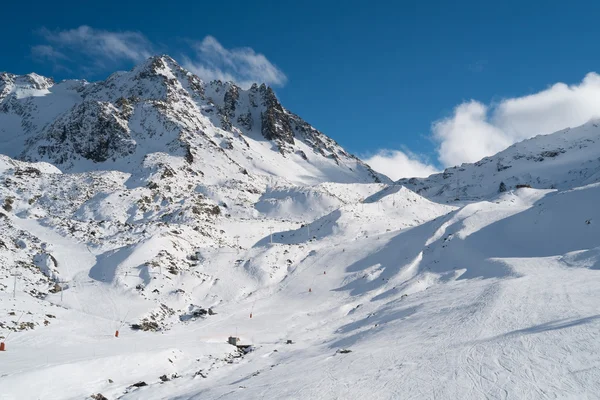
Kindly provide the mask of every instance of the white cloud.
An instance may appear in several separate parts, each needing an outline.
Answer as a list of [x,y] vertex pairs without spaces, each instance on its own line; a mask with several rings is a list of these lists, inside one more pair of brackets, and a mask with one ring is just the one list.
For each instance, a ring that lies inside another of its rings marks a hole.
[[511,141],[502,130],[487,122],[487,107],[480,103],[472,101],[459,105],[455,110],[453,116],[434,123],[432,127],[434,138],[439,144],[438,151],[439,161],[446,166],[455,165],[464,162],[475,162],[487,155],[493,154],[509,146]]
[[492,118],[493,123],[518,140],[530,137],[537,134],[548,134],[564,128],[577,126],[600,116],[600,76],[595,73],[588,73],[580,84],[570,86],[563,83],[558,83],[541,92],[527,96],[504,100],[494,111]]
[[56,54],[73,53],[85,56],[98,67],[104,67],[107,62],[131,61],[138,62],[147,58],[153,54],[153,45],[142,33],[130,31],[114,32],[96,29],[84,25],[74,29],[57,31],[51,31],[44,28],[39,31],[41,35],[49,44],[32,47],[34,54],[41,51],[46,54]]
[[452,166],[467,162],[474,162],[486,156],[493,155],[514,143],[541,134],[549,134],[565,128],[579,126],[594,118],[600,117],[600,76],[595,73],[589,73],[580,84],[570,86],[563,83],[558,83],[540,92],[522,97],[504,99],[498,103],[487,106],[477,101],[466,102],[456,107],[452,116],[433,123],[432,128],[433,138],[438,144],[437,152],[439,160],[443,166]]
[[[111,70],[123,63],[138,63],[157,53],[157,46],[141,33],[133,31],[107,31],[83,25],[74,29],[53,31],[43,28],[38,32],[45,42],[31,48],[32,57],[41,61],[51,61],[65,69],[65,64],[75,64],[77,68],[92,72],[103,70]],[[246,89],[253,83],[264,83],[276,86],[283,86],[287,81],[286,75],[263,55],[248,47],[244,47],[228,49],[223,46],[213,36],[206,36],[202,41],[188,41],[191,45],[191,54],[181,56],[182,66],[207,81],[214,80],[233,81]]]
[[[432,124],[432,138],[437,144],[436,152],[439,164],[445,167],[475,162],[487,156],[491,156],[513,144],[540,134],[549,134],[566,128],[579,126],[595,118],[600,118],[600,74],[588,73],[580,84],[570,85],[557,83],[540,92],[525,96],[505,99],[493,104],[486,105],[474,100],[462,103],[455,108],[453,114]],[[423,162],[423,157],[404,151],[384,150],[364,160],[375,169],[394,179],[412,176],[426,176],[437,171],[431,163]]]
[[194,59],[185,56],[183,66],[205,80],[212,80],[233,81],[246,88],[255,82],[278,86],[283,86],[287,81],[286,75],[266,58],[263,54],[257,53],[249,47],[226,49],[213,36],[206,36],[202,41],[193,43],[193,47],[196,52]]
[[53,47],[49,45],[36,45],[31,48],[32,55],[36,58],[42,60],[56,61],[57,60],[66,60],[69,58],[61,52],[57,50]]
[[394,180],[402,178],[421,177],[426,177],[439,171],[433,166],[428,164],[416,155],[409,152],[405,152],[396,150],[381,150],[372,156],[364,158],[364,161],[375,170],[386,175]]

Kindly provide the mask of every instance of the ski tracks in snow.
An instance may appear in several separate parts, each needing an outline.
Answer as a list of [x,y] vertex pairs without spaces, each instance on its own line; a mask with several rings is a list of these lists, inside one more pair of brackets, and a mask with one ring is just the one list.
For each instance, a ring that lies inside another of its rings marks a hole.
[[[461,353],[461,366],[478,395],[473,397],[492,399],[523,398],[553,398],[558,394],[578,398],[584,394],[577,391],[583,387],[576,373],[571,372],[568,365],[572,354],[586,350],[571,348],[575,346],[588,347],[590,343],[596,340],[588,325],[596,319],[580,315],[573,316],[573,310],[581,309],[581,304],[575,304],[571,294],[574,287],[582,286],[582,282],[573,281],[574,274],[550,260],[526,261],[513,261],[526,274],[519,278],[509,279],[493,284],[480,295],[475,303],[473,318],[465,322],[472,327],[461,331],[466,332],[476,329],[472,339]],[[597,365],[585,372],[597,379],[599,375]],[[506,332],[508,326],[515,329]],[[532,321],[540,321],[536,326]]]

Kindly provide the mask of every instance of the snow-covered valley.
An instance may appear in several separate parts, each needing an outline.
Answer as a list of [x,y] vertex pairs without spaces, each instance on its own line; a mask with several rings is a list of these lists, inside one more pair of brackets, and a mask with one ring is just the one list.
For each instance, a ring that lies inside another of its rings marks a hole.
[[[0,343],[0,399],[357,399],[478,399],[597,398],[600,388],[600,346],[595,339],[600,323],[596,294],[600,287],[600,129],[597,122],[518,143],[497,155],[425,178],[391,182],[279,104],[273,92],[265,86],[243,90],[230,83],[205,83],[165,56],[154,58],[128,72],[115,73],[104,82],[69,81],[57,83],[39,76],[0,76]],[[242,347],[229,344],[228,337],[239,337]]]

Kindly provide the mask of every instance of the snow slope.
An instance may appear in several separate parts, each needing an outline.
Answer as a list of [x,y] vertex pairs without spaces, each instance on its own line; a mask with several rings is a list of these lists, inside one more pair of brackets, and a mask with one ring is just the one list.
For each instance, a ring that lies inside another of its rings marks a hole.
[[[0,353],[0,399],[281,399],[432,398],[491,399],[596,398],[600,388],[597,297],[600,262],[600,191],[598,129],[594,123],[519,143],[492,157],[426,178],[389,183],[283,108],[265,86],[243,91],[230,84],[201,82],[165,57],[156,57],[129,72],[116,73],[103,82],[53,82],[43,77],[3,75],[0,81],[0,144],[0,251],[0,338],[7,350]],[[251,348],[241,350],[226,341],[234,335]],[[6,132],[16,126],[22,129],[12,142]]]
[[474,164],[464,164],[459,167],[453,167],[427,178],[402,179],[396,182],[430,199],[439,201],[472,200],[485,199],[504,190],[514,189],[518,185],[529,185],[534,188],[547,189],[553,188],[567,189],[596,182],[600,179],[600,121],[593,120],[579,127],[566,129],[550,135],[541,135],[515,144],[493,156],[487,157]]
[[[160,333],[123,330],[118,340],[110,335],[121,318],[130,318],[140,300],[117,290],[104,297],[96,294],[105,317],[65,301],[68,307],[44,306],[57,314],[49,326],[11,335],[1,368],[4,398],[81,398],[99,391],[110,398],[136,399],[195,398],[399,398],[546,398],[592,398],[598,389],[597,359],[600,350],[593,339],[599,324],[595,301],[600,210],[596,207],[600,185],[594,184],[567,191],[523,189],[452,211],[440,206],[437,218],[411,228],[387,230],[387,220],[365,217],[380,234],[354,237],[355,231],[343,231],[299,243],[268,242],[240,252],[257,264],[231,267],[222,273],[231,274],[237,269],[259,278],[258,267],[289,257],[294,262],[272,280],[266,279],[249,294],[214,307],[218,314],[177,323]],[[255,350],[240,358],[224,339],[237,332],[244,343],[253,343]],[[1,299],[20,312],[27,300],[20,293],[16,300]],[[163,383],[158,376],[176,373],[179,377]],[[45,383],[25,390],[32,378]],[[148,387],[126,388],[143,379]],[[94,301],[78,294],[79,301],[90,305]],[[48,380],[53,374],[65,375],[65,380]],[[109,298],[122,307],[113,312]],[[361,202],[351,211],[361,213]],[[237,285],[222,278],[224,286]],[[76,297],[68,288],[64,296]],[[60,345],[47,346],[58,338]],[[399,223],[406,215],[395,217]],[[61,304],[55,294],[52,301]]]

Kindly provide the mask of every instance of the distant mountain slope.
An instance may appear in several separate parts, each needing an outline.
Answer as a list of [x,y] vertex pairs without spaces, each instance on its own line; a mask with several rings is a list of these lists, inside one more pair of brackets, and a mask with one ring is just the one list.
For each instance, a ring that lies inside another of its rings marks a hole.
[[20,76],[4,73],[0,75],[0,152],[11,157],[31,161],[47,161],[67,172],[82,172],[92,170],[117,170],[127,173],[150,167],[148,159],[161,159],[152,164],[181,164],[172,158],[183,160],[190,171],[202,175],[205,183],[216,183],[235,178],[244,181],[253,181],[255,175],[281,177],[290,182],[311,184],[323,182],[356,183],[389,182],[388,178],[375,172],[356,157],[349,154],[335,142],[283,107],[271,89],[263,84],[244,90],[232,83],[216,81],[206,83],[181,67],[169,56],[155,56],[127,72],[114,73],[104,81],[92,83],[80,80],[58,82],[33,74]]
[[402,179],[397,182],[430,199],[439,201],[474,200],[491,197],[504,190],[514,189],[518,185],[529,185],[535,188],[548,189],[552,188],[567,189],[600,181],[600,121],[591,121],[579,127],[564,130],[548,135],[540,135],[516,144],[493,156],[487,157],[476,163],[463,165],[446,169],[444,172],[425,178]]

